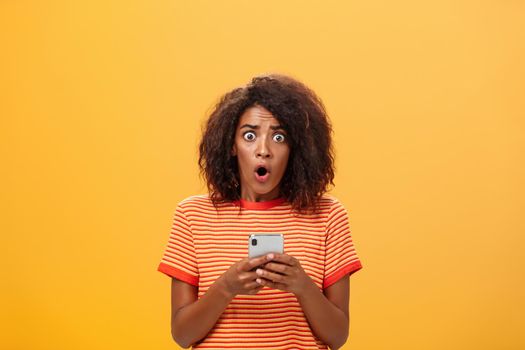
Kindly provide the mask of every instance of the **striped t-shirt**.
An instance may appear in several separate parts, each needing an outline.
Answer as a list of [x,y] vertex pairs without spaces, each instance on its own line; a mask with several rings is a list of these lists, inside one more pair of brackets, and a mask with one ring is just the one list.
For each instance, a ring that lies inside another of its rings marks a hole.
[[[158,271],[198,287],[198,298],[202,296],[208,289],[231,265],[248,256],[248,236],[254,233],[282,233],[284,237],[284,253],[297,258],[305,271],[321,290],[331,285],[347,274],[351,274],[362,267],[353,244],[346,210],[334,197],[325,195],[320,199],[320,211],[315,214],[297,214],[283,198],[264,202],[241,201],[219,204],[216,209],[206,194],[185,199],[176,207],[171,232]],[[233,299],[205,338],[192,347],[198,349],[329,349],[313,333],[299,303],[293,293],[264,287],[257,295],[238,295]]]

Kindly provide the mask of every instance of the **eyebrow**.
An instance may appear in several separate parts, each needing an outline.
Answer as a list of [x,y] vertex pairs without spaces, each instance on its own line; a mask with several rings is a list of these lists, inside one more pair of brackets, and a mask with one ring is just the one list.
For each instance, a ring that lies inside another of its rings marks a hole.
[[[241,126],[240,129],[247,128],[254,129],[258,129],[261,127],[258,125],[245,124]],[[284,130],[282,126],[281,125],[277,125],[275,126],[271,126],[269,127],[273,130]]]

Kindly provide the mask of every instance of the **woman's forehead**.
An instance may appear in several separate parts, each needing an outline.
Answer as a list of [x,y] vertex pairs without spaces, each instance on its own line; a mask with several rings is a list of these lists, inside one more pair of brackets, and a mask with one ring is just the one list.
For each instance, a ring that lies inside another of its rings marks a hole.
[[265,108],[257,105],[247,108],[241,116],[239,120],[239,125],[256,123],[258,124],[262,122],[265,123],[269,123],[276,126],[280,124],[273,114]]

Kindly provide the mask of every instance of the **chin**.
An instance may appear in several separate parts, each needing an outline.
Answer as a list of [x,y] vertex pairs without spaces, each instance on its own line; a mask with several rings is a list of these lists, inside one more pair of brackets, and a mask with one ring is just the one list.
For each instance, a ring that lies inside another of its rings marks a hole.
[[255,184],[257,185],[251,187],[251,189],[253,192],[255,194],[259,196],[264,196],[269,194],[273,191],[275,190],[275,186],[264,185],[262,186],[258,184]]
[[275,186],[263,185],[265,186],[259,186],[254,188],[255,192],[259,194],[268,194],[274,190],[275,190]]

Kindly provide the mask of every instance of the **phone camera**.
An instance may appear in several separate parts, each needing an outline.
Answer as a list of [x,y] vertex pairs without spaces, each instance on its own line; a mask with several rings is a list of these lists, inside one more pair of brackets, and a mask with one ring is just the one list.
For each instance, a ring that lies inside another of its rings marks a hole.
[[257,244],[257,238],[256,240],[255,238],[251,240],[252,244],[252,246],[256,246]]

